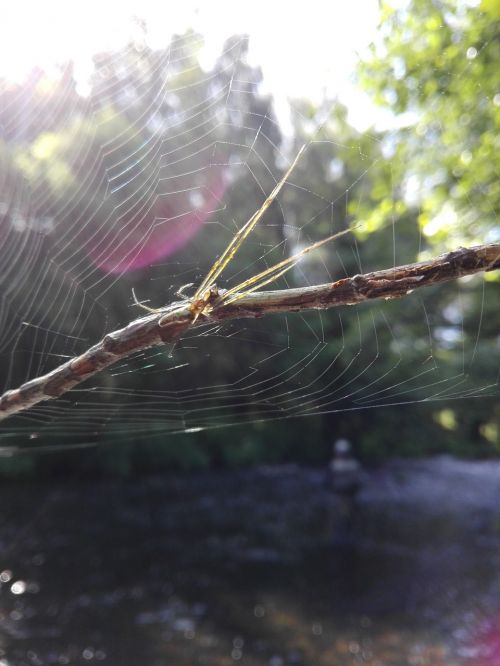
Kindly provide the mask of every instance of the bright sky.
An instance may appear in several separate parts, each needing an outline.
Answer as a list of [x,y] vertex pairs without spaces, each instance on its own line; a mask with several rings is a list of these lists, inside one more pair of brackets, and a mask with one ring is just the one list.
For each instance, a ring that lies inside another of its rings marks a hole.
[[35,64],[45,69],[71,58],[76,62],[76,75],[83,86],[91,68],[90,57],[94,52],[121,47],[129,38],[133,29],[132,16],[146,19],[151,47],[164,47],[173,32],[181,33],[189,27],[205,35],[206,42],[204,57],[209,62],[218,54],[225,39],[233,33],[246,33],[250,35],[250,61],[262,66],[266,89],[272,93],[278,106],[283,105],[287,97],[306,96],[319,100],[325,93],[331,96],[339,95],[351,108],[351,121],[362,127],[366,108],[349,84],[349,76],[363,49],[375,37],[378,14],[378,0],[308,0],[302,3],[291,3],[256,0],[244,3],[233,0],[213,0],[202,2],[194,0],[87,0],[83,2],[64,0],[17,0],[4,4],[0,12],[0,76],[21,80]]

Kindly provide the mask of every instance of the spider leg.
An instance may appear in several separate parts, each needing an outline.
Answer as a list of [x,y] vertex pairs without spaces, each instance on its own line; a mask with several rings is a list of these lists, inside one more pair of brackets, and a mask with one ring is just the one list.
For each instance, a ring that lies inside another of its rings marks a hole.
[[137,299],[134,288],[132,286],[132,293],[134,302],[134,306],[135,305],[141,308],[150,313],[157,314],[161,312],[163,310],[156,308],[152,308],[146,305],[145,305]]
[[184,291],[188,288],[194,285],[194,283],[188,283],[186,284],[181,286],[175,293],[176,296],[178,296],[184,300],[190,300],[189,297],[184,294]]
[[326,243],[338,238],[352,231],[352,229],[348,228],[310,245],[302,250],[272,266],[234,287],[224,292],[220,299],[223,304],[229,304],[245,296],[274,281],[294,267],[301,258],[311,251],[318,248]]
[[241,246],[243,242],[256,225],[273,202],[292,172],[306,148],[304,143],[291,165],[283,177],[276,185],[262,205],[238,231],[217,261],[214,264],[198,288],[194,296],[195,299],[199,298],[205,291],[209,285],[215,282],[225,268],[233,258]]

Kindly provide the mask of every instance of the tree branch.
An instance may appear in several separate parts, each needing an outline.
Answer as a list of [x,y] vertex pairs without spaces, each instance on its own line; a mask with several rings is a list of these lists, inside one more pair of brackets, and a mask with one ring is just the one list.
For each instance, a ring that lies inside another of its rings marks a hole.
[[108,334],[98,343],[79,356],[63,364],[47,374],[36,378],[16,389],[5,392],[0,398],[0,420],[19,412],[26,410],[40,402],[57,398],[104,369],[136,352],[177,339],[189,328],[212,322],[243,318],[254,318],[277,312],[294,312],[312,309],[326,309],[342,305],[355,304],[372,299],[393,299],[408,295],[415,289],[450,281],[463,276],[500,269],[500,243],[459,249],[425,262],[410,264],[342,279],[332,283],[304,288],[258,292],[246,295],[226,305],[215,302],[208,316],[200,317],[195,321],[188,302],[175,303],[158,312],[135,320],[123,328]]

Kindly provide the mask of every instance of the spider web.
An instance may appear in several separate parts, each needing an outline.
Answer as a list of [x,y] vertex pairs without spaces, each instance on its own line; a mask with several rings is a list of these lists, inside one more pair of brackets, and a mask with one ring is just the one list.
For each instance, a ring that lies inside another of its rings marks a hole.
[[[151,48],[142,30],[121,48],[95,54],[87,92],[80,92],[72,65],[66,63],[52,79],[38,69],[22,85],[3,81],[4,96],[0,236],[0,355],[3,391],[48,372],[141,314],[132,301],[132,287],[147,306],[160,307],[176,299],[177,290],[192,283],[191,294],[230,240],[275,186],[304,139],[309,148],[268,214],[217,283],[220,288],[232,286],[311,243],[356,223],[359,228],[350,236],[307,257],[277,287],[318,284],[415,259],[425,244],[419,232],[396,222],[374,233],[355,216],[371,193],[372,175],[391,148],[391,132],[362,134],[350,127],[342,106],[333,99],[291,101],[287,119],[278,118],[259,68],[247,63],[248,37],[234,36],[221,45],[217,59],[204,69],[198,58],[203,39],[192,31],[166,40],[162,47]],[[486,364],[477,349],[484,336],[483,303],[472,319],[466,285],[446,287],[444,304],[430,312],[427,298],[415,293],[406,304],[384,302],[326,312],[313,312],[203,326],[187,333],[175,344],[138,353],[54,401],[46,402],[1,423],[1,441],[6,451],[18,446],[48,450],[154,437],[302,418],[335,430],[337,414],[399,405],[498,395],[498,360]],[[480,383],[469,378],[484,367]]]

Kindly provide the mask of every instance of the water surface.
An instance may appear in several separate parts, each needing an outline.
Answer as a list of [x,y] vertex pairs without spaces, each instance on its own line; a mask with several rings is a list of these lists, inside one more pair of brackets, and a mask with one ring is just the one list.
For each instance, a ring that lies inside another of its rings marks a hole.
[[500,464],[495,462],[464,463],[446,457],[431,460],[394,462],[366,476],[364,487],[346,519],[342,506],[327,487],[323,470],[284,466],[250,470],[168,475],[126,482],[111,481],[29,485],[5,485],[0,490],[0,666],[59,664],[108,664],[113,666],[222,665],[239,663],[255,666],[371,664],[381,666],[494,666],[500,661]]

